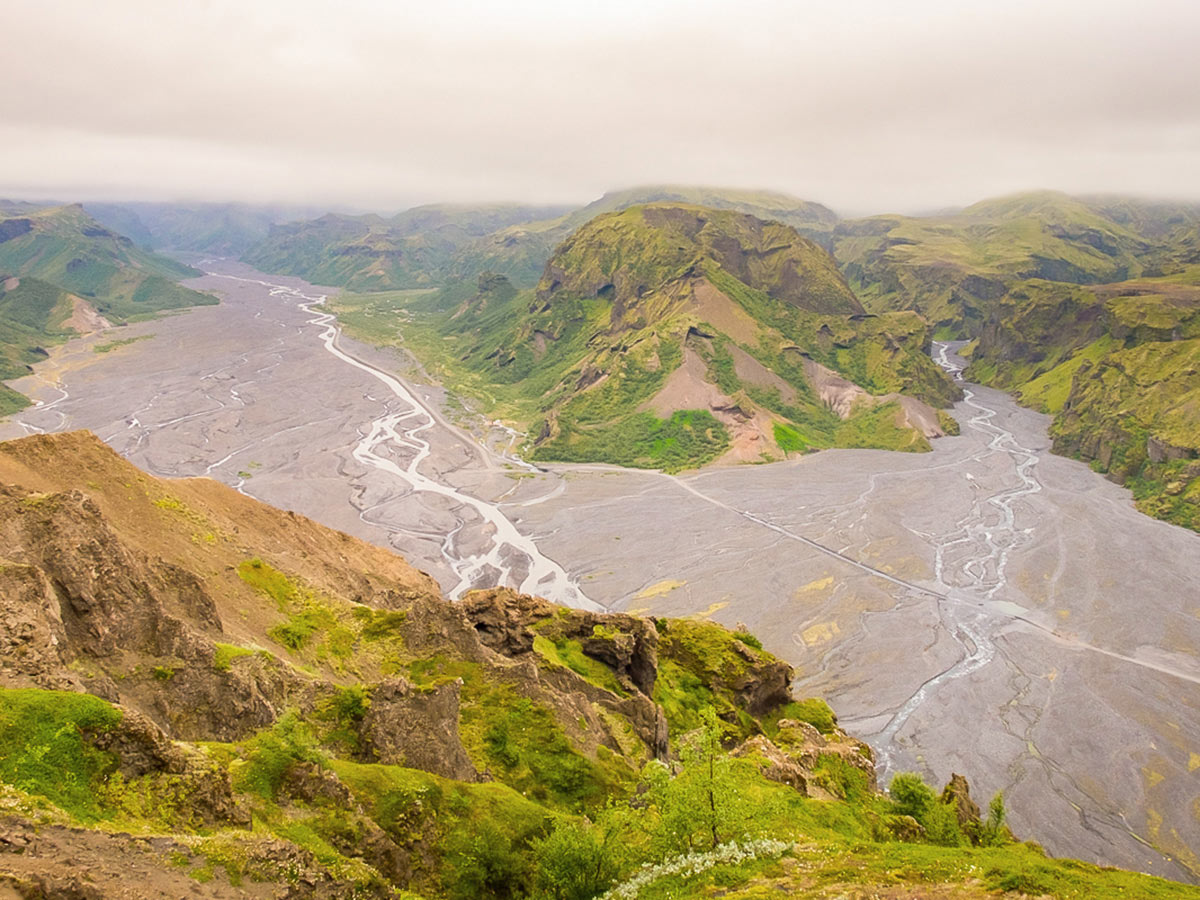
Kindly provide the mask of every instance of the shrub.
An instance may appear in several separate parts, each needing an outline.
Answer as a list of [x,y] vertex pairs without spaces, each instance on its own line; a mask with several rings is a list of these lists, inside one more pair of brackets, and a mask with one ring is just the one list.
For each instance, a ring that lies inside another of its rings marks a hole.
[[237,787],[268,799],[274,799],[289,769],[299,761],[325,766],[327,757],[317,749],[317,740],[310,730],[294,712],[288,712],[269,729],[260,733],[245,744],[246,762],[237,780]]
[[931,788],[916,773],[901,773],[894,777],[889,790],[896,814],[912,816],[922,825],[930,842],[944,846],[958,846],[964,843],[965,839],[953,808],[940,800]]
[[536,862],[535,881],[536,896],[561,900],[590,900],[604,891],[613,883],[620,871],[620,865],[615,849],[616,830],[575,820],[562,820],[548,836],[533,842],[533,854]]
[[447,840],[444,859],[446,866],[443,880],[447,895],[452,900],[480,900],[485,897],[500,900],[527,896],[530,874],[528,861],[515,840],[505,835],[490,823],[484,823],[477,828],[457,832]]
[[10,690],[0,689],[0,779],[28,793],[43,796],[73,816],[84,821],[96,821],[104,816],[95,788],[116,766],[116,757],[94,747],[87,739],[88,735],[109,731],[121,721],[121,712],[102,700],[87,694],[29,689]]

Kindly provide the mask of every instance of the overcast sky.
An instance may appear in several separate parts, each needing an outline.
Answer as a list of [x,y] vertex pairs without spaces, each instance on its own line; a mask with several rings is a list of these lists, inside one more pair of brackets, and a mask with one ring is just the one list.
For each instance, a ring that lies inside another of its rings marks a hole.
[[4,86],[0,90],[0,196],[275,201],[388,210],[429,201],[517,200],[584,203],[611,188],[662,182],[775,188],[852,213],[930,209],[1034,187],[1200,199],[1200,3],[1195,0],[823,0],[819,2],[602,0],[533,2],[225,0],[0,0]]

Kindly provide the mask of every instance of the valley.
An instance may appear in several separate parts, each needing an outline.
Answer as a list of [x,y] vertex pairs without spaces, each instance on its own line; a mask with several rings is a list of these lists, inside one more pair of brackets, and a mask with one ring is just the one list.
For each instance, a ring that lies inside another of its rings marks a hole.
[[[14,386],[39,401],[4,425],[4,437],[85,427],[150,474],[171,477],[209,475],[251,496],[400,552],[452,594],[495,579],[570,605],[743,623],[797,671],[796,694],[827,697],[847,729],[874,744],[884,773],[918,769],[943,781],[954,771],[969,774],[981,797],[1004,789],[1017,834],[1036,834],[1049,850],[1192,881],[1200,877],[1193,784],[1200,761],[1200,612],[1193,586],[1200,582],[1200,535],[1137,514],[1127,492],[1075,461],[1049,455],[1048,417],[1022,408],[1000,391],[969,385],[953,411],[963,433],[934,440],[929,454],[837,449],[765,465],[711,468],[674,475],[593,464],[527,465],[502,452],[511,442],[497,429],[487,450],[449,420],[445,394],[404,357],[342,338],[318,299],[331,291],[234,263],[196,259],[192,264],[208,273],[187,286],[223,295],[223,304],[120,329],[121,345],[97,354],[113,333],[66,344]],[[954,373],[966,363],[944,342],[935,360]]]

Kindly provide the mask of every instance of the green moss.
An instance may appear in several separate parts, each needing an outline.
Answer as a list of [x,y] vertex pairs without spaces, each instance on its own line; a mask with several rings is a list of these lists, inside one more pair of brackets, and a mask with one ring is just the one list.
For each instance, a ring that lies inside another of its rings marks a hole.
[[271,727],[242,744],[240,749],[246,761],[236,772],[236,786],[241,790],[248,791],[268,800],[275,798],[284,779],[293,765],[303,762],[324,766],[328,764],[328,757],[320,751],[317,738],[311,729],[293,711],[284,715]]
[[237,571],[242,581],[273,599],[281,612],[286,610],[291,603],[300,597],[300,590],[285,574],[274,568],[259,558],[255,557],[239,564]]
[[365,641],[403,640],[403,627],[407,619],[407,612],[402,610],[380,610],[364,606],[354,608],[353,616],[362,626],[361,636]]
[[676,411],[664,421],[647,412],[635,413],[599,430],[590,430],[571,421],[560,421],[560,433],[557,438],[536,448],[534,459],[572,462],[597,461],[640,468],[657,468],[673,472],[702,465],[717,458],[729,447],[729,437],[726,428],[706,410]]
[[461,679],[459,732],[464,746],[478,770],[490,770],[495,778],[534,799],[558,808],[581,809],[603,802],[604,797],[632,776],[628,763],[620,759],[615,767],[588,758],[573,745],[549,708],[520,695],[513,686],[490,675],[479,664],[440,656],[414,661],[409,670],[413,681],[421,685],[435,685],[451,679]]
[[254,655],[255,651],[250,649],[231,644],[218,642],[214,644],[214,650],[212,666],[216,671],[226,672],[230,670],[234,659],[245,656]]
[[621,697],[628,697],[628,692],[622,687],[615,674],[607,665],[584,654],[580,641],[563,638],[552,640],[539,634],[534,638],[534,650],[542,656],[550,665],[571,669],[590,683],[609,691]]
[[268,634],[271,638],[293,652],[297,652],[303,649],[313,635],[336,625],[336,618],[319,610],[307,609],[290,616],[286,621],[269,629]]
[[780,449],[787,453],[798,452],[803,452],[809,449],[809,445],[795,427],[781,423],[775,423],[773,427],[773,436]]
[[773,713],[763,722],[768,734],[774,736],[778,731],[778,720],[783,719],[790,719],[810,724],[823,734],[831,734],[837,730],[837,720],[833,711],[825,701],[819,698],[809,698],[789,703]]
[[97,821],[109,814],[99,803],[97,788],[116,767],[117,759],[113,754],[96,749],[89,738],[113,730],[121,720],[121,713],[106,702],[90,695],[31,689],[0,689],[0,779],[27,793],[44,797],[77,819],[87,822]]

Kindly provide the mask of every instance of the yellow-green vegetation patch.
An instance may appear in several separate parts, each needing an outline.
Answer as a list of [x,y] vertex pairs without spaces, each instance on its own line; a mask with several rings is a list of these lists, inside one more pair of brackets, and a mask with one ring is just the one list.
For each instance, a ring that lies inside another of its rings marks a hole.
[[26,793],[44,797],[77,819],[88,822],[97,821],[109,814],[100,804],[96,790],[116,767],[117,761],[113,755],[97,749],[85,739],[85,734],[96,735],[113,729],[121,721],[121,713],[105,701],[87,694],[31,689],[0,689],[0,779]]
[[830,734],[837,730],[837,718],[826,702],[819,698],[807,698],[800,701],[793,701],[781,707],[763,720],[764,729],[768,735],[775,736],[778,732],[778,722],[782,719],[790,719],[810,724],[823,734]]
[[380,610],[322,595],[258,558],[254,558],[240,563],[237,571],[242,580],[272,600],[284,619],[268,629],[268,635],[295,656],[329,665],[337,671],[362,671],[364,666],[377,666],[384,674],[397,671],[402,663],[404,641],[402,629],[406,619],[405,611]]
[[633,776],[625,761],[617,757],[590,759],[573,745],[551,711],[541,704],[519,694],[516,689],[475,663],[441,657],[413,661],[409,670],[413,681],[420,685],[436,685],[455,678],[461,679],[459,731],[462,742],[476,769],[491,771],[494,777],[535,800],[560,808],[579,809],[602,803],[605,796]]
[[99,353],[108,353],[121,347],[152,338],[154,334],[147,334],[139,336],[115,340],[97,344],[93,348],[94,352]]
[[659,671],[654,690],[654,700],[662,705],[673,734],[682,734],[700,726],[703,711],[712,707],[725,720],[732,736],[747,736],[758,731],[758,726],[735,700],[731,684],[753,664],[778,662],[773,656],[743,639],[749,635],[735,633],[717,624],[697,619],[656,619],[659,632]]
[[1065,361],[1024,384],[1017,392],[1020,399],[1046,413],[1055,414],[1060,413],[1069,396],[1073,379],[1078,370],[1086,363],[1094,363],[1120,346],[1110,335],[1105,335],[1090,344]]
[[234,660],[240,657],[254,655],[255,651],[251,649],[232,644],[217,642],[214,646],[212,665],[215,670],[224,672],[230,670]]
[[534,650],[551,666],[571,669],[589,682],[622,697],[628,696],[628,692],[619,683],[614,672],[605,664],[588,656],[583,652],[581,643],[577,640],[562,638],[552,640],[539,634],[534,637]]

